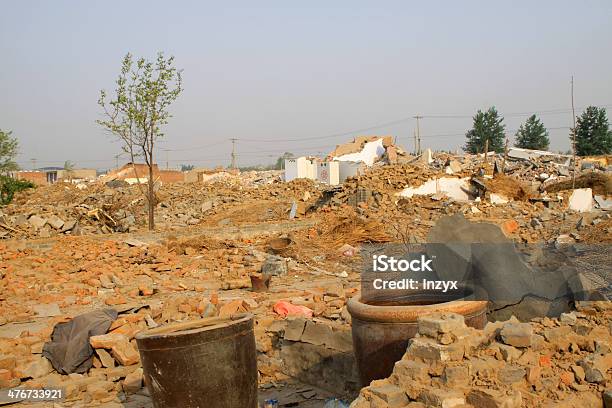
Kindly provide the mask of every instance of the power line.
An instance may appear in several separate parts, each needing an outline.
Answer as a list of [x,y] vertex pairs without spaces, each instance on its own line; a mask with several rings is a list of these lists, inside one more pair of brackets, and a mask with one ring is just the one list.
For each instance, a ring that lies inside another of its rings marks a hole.
[[[542,116],[542,115],[546,115],[563,114],[572,113],[572,109],[562,108],[556,109],[542,110],[527,112],[521,112],[507,113],[503,114],[503,117],[512,117],[529,116],[534,114]],[[427,118],[440,119],[459,119],[466,118],[470,119],[473,118],[473,115],[465,114],[426,114],[421,117]],[[612,107],[612,103],[607,105],[600,105],[597,107],[604,108],[608,108]],[[574,109],[582,110],[586,109],[586,107],[579,107]]]
[[[331,139],[336,137],[345,136],[354,133],[377,129],[389,126],[423,118],[439,119],[450,118],[472,118],[472,115],[445,114],[429,114],[425,115],[416,115],[382,123],[373,126],[365,127],[344,132],[331,134],[324,136],[289,139],[263,139],[259,140],[255,139],[231,138],[233,148],[232,151],[232,158],[233,166],[236,166],[236,141],[259,143],[297,142],[309,140]],[[227,139],[205,144],[207,145],[186,148],[162,149],[167,154],[170,152],[179,152],[206,149],[226,143]],[[426,135],[420,135],[420,127],[417,136],[417,150],[421,138],[437,138],[459,136],[464,136],[466,132],[436,134]],[[251,154],[260,154],[284,151],[288,149],[280,149],[276,150],[261,150],[242,152],[240,154],[252,157],[258,157]],[[551,109],[547,110],[541,110],[534,113],[541,114],[562,114],[571,112],[571,110],[565,109]],[[32,167],[36,167],[36,163],[60,164],[63,162],[57,161],[49,161],[30,159]],[[335,145],[331,143],[325,146],[293,148],[290,149],[296,151],[311,149],[320,149]],[[81,163],[112,163],[112,160],[77,160]],[[508,113],[503,117],[511,117],[529,115],[533,114],[533,112]],[[184,159],[170,160],[166,157],[167,162],[193,161],[208,158],[205,156],[201,156],[197,159]],[[572,129],[565,126],[563,127],[550,127],[546,130],[567,129]],[[612,104],[607,104],[598,106],[608,109]],[[218,156],[210,156],[211,160],[218,159]],[[513,134],[517,129],[506,131]],[[575,108],[576,110],[584,109],[584,107]],[[260,155],[259,157],[269,157]]]
[[[421,118],[446,119],[445,118],[469,119],[473,118],[473,115],[465,114],[427,114],[419,115],[414,115],[367,127],[361,128],[339,133],[330,134],[325,136],[307,137],[292,139],[247,139],[239,138],[240,141],[249,142],[266,143],[289,142],[297,142],[307,140],[315,140],[332,138],[349,135],[349,134],[361,132],[378,129],[405,122],[415,120],[417,116]],[[571,110],[558,108],[560,109],[553,109],[528,112],[521,112],[505,114],[502,117],[517,117],[535,114],[541,115],[550,114],[562,114],[571,112]],[[607,108],[612,107],[612,104],[605,104],[598,107]],[[576,108],[579,109],[583,109],[586,107]]]
[[260,140],[254,139],[238,139],[242,141],[261,142],[271,142],[288,141],[286,142],[294,141],[311,140],[324,139],[336,137],[349,135],[349,134],[367,131],[389,126],[412,120],[413,116],[404,118],[364,128],[357,129],[340,133],[337,133],[324,136],[311,137],[295,139],[278,139],[274,140],[270,139],[266,140],[264,139]]

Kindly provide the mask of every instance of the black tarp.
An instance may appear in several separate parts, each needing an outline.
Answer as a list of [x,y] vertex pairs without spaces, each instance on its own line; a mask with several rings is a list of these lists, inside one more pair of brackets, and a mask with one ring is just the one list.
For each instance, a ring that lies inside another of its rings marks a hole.
[[83,314],[77,316],[70,321],[56,324],[51,335],[51,341],[46,343],[43,348],[43,356],[49,360],[56,371],[62,374],[79,373],[87,372],[92,367],[94,350],[91,346],[89,340],[91,336],[106,334],[113,321],[117,318],[118,312],[111,308],[97,310]]

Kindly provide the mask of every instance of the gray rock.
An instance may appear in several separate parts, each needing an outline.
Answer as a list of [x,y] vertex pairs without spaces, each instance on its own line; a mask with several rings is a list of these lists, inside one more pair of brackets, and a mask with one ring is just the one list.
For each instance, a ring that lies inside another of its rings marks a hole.
[[571,312],[572,313],[562,313],[559,318],[560,322],[566,324],[571,325],[575,325],[577,321],[577,317],[575,313]]
[[42,228],[45,224],[46,226],[47,220],[44,218],[40,217],[36,215],[32,215],[28,220],[29,223],[36,228]]
[[64,232],[70,231],[73,230],[77,223],[77,221],[75,220],[69,220],[65,222],[64,223],[61,231]]
[[541,221],[536,218],[532,218],[530,222],[531,227],[532,227],[535,229],[539,229],[543,228]]
[[504,343],[516,347],[529,347],[531,344],[531,340],[533,332],[532,327],[529,323],[518,323],[511,322],[504,324],[501,330],[500,335]]
[[61,312],[58,303],[52,303],[50,304],[38,304],[33,306],[33,311],[40,317],[51,317],[61,315]]
[[268,257],[262,266],[261,272],[265,274],[276,276],[283,276],[287,274],[288,270],[288,266],[286,261],[284,258],[273,256],[275,257],[270,256],[272,257]]
[[47,221],[48,224],[55,229],[58,230],[62,228],[65,222],[62,219],[55,215],[52,215]]
[[499,371],[498,375],[498,379],[502,382],[506,384],[513,384],[522,381],[526,374],[526,370],[520,367],[508,365],[509,366],[504,367]]

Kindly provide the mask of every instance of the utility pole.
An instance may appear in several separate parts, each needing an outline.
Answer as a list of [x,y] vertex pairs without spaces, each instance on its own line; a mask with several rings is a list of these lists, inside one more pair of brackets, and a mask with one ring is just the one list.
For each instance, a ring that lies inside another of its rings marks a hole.
[[31,158],[32,168],[33,171],[36,170],[36,160],[35,158]]
[[231,163],[230,167],[233,169],[237,168],[236,167],[236,159],[235,144],[238,139],[234,138],[231,138],[232,146],[231,159]]
[[416,130],[413,130],[414,144],[414,149],[415,157],[418,153],[416,152],[418,151],[417,142]]
[[119,165],[118,160],[121,155],[122,154],[118,154],[114,155],[114,156],[116,163],[116,167],[115,167],[118,171],[119,167]]
[[574,78],[572,74],[571,79],[571,103],[572,109],[573,127],[572,131],[573,141],[573,160],[572,189],[575,189],[576,169],[576,119],[574,103]]
[[502,167],[502,173],[505,173],[505,169],[508,153],[508,147],[509,141],[508,137],[506,137],[504,151],[504,155]]
[[419,120],[424,117],[423,116],[417,115],[413,117],[416,119],[416,129],[417,149],[417,154],[420,154],[421,152],[421,144],[420,131]]
[[170,169],[169,168],[169,149],[161,149],[165,151],[166,155],[166,170]]

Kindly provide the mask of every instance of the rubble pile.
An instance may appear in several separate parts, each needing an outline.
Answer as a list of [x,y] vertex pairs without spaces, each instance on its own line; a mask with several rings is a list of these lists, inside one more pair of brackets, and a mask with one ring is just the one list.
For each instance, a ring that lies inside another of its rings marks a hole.
[[[350,330],[351,319],[345,303],[359,291],[362,256],[370,243],[423,243],[441,218],[453,214],[499,226],[508,243],[538,243],[576,254],[575,265],[589,281],[609,291],[609,275],[603,275],[609,255],[604,245],[598,253],[591,244],[612,243],[612,184],[608,166],[583,159],[575,183],[565,156],[511,148],[507,155],[457,155],[427,151],[414,158],[403,152],[388,138],[358,138],[349,145],[338,146],[331,156],[349,159],[355,154],[374,159],[366,171],[336,187],[301,178],[282,183],[279,171],[197,173],[198,182],[156,185],[156,233],[146,233],[146,201],[139,186],[120,182],[78,184],[60,183],[18,193],[13,203],[0,210],[0,274],[0,387],[63,387],[70,403],[115,405],[140,398],[143,406],[149,405],[135,338],[137,332],[165,324],[249,312],[255,315],[255,332],[260,386],[268,389],[291,378],[307,384],[319,384],[339,396],[358,395]],[[561,315],[560,319],[539,318],[524,324],[515,319],[488,324],[484,330],[468,329],[458,316],[430,316],[421,318],[419,332],[390,377],[363,388],[353,407],[430,407],[599,406],[611,388],[611,311],[608,303],[577,303],[577,311]],[[82,346],[89,358],[70,369],[58,364],[50,353],[59,329],[90,312],[107,313],[112,319]],[[564,263],[559,259],[538,257],[539,246],[523,255],[535,263]],[[508,307],[504,319],[511,314],[529,320]],[[302,388],[299,394],[316,395]],[[489,308],[490,317],[500,310]]]
[[[288,379],[286,374],[297,367],[286,367],[281,356],[285,330],[296,316],[293,309],[309,311],[309,318],[321,325],[335,327],[344,344],[350,343],[349,316],[346,310],[346,299],[357,291],[355,282],[350,286],[340,277],[326,271],[338,266],[337,258],[331,264],[320,258],[312,269],[291,259],[265,252],[268,244],[266,239],[251,241],[220,241],[204,236],[173,238],[162,244],[146,244],[130,238],[126,242],[82,236],[78,237],[58,237],[56,246],[42,249],[0,245],[0,297],[4,300],[0,305],[0,387],[64,387],[69,401],[83,401],[90,403],[118,402],[137,392],[143,393],[142,372],[134,336],[140,331],[167,323],[230,315],[248,311],[256,315],[255,333],[259,360],[260,382],[264,384]],[[59,374],[43,354],[44,345],[49,343],[55,325],[68,321],[86,311],[109,309],[115,309],[119,314],[104,334],[91,337],[92,363],[89,370]],[[273,285],[269,292],[256,293],[251,290],[250,276],[258,272],[273,273]],[[316,337],[292,339],[311,346]],[[289,309],[289,316],[281,311]]]
[[[83,235],[141,231],[146,229],[146,199],[138,185],[116,184],[107,185],[92,183],[79,187],[66,182],[43,186],[17,194],[14,202],[0,210],[0,237],[45,238],[56,235]],[[315,202],[321,193],[312,180],[296,180],[289,183],[281,183],[276,175],[270,178],[266,172],[247,172],[242,175],[204,183],[176,183],[160,186],[156,193],[157,202],[156,223],[159,230],[175,230],[206,222],[216,224],[221,220],[228,218],[235,222],[256,222],[287,219],[291,203],[296,200]],[[215,218],[211,217],[221,213],[225,214]],[[234,217],[232,211],[238,212]]]
[[408,185],[417,186],[423,183],[435,175],[435,172],[423,167],[406,164],[396,164],[398,165],[376,166],[364,174],[347,179],[343,185],[341,191],[332,198],[332,204],[341,204],[349,202],[351,196],[356,195],[359,189],[364,189],[374,193],[391,195],[403,189]]
[[462,406],[519,408],[523,406],[562,407],[602,407],[604,395],[612,390],[612,311],[607,303],[603,302],[597,306],[585,308],[584,312],[575,312],[561,315],[560,319],[538,318],[529,323],[522,323],[515,319],[487,324],[484,331],[466,327],[461,315],[454,314],[428,315],[419,319],[417,336],[411,340],[403,358],[396,363],[390,378],[375,381],[361,390],[359,397],[351,404],[351,408],[393,408],[458,407]]
[[4,208],[0,209],[0,233],[6,237],[47,237],[60,234],[73,235],[119,232],[128,232],[136,223],[136,210],[143,205],[144,198],[139,196],[136,187],[121,187],[115,189],[92,183],[79,186],[68,183],[57,183],[57,184],[30,189],[17,194],[13,202]]
[[23,320],[37,315],[34,305],[40,302],[47,303],[57,302],[61,308],[82,305],[114,306],[145,299],[153,295],[187,291],[202,292],[206,290],[232,289],[250,287],[249,274],[260,269],[267,255],[256,249],[230,242],[219,243],[211,239],[170,240],[167,245],[146,245],[138,241],[128,240],[129,244],[110,240],[100,242],[85,237],[73,238],[65,237],[43,254],[35,249],[10,249],[5,246],[0,247],[0,257],[3,261],[0,270],[0,289],[3,294],[3,301],[0,307],[2,323]]
[[[590,226],[597,230],[604,228],[603,222],[610,219],[612,176],[601,172],[588,172],[577,177],[576,186],[584,189],[586,195],[593,193],[592,205],[581,198],[580,204],[586,208],[587,214],[572,209],[573,190],[571,177],[547,177],[544,181],[534,180],[514,174],[494,173],[494,167],[501,168],[502,163],[487,167],[483,157],[474,154],[458,158],[445,153],[433,155],[431,161],[421,160],[423,156],[410,164],[374,166],[362,175],[347,179],[341,189],[331,197],[320,211],[344,212],[348,206],[354,207],[361,216],[375,220],[385,220],[390,234],[398,239],[408,238],[412,242],[422,242],[429,229],[440,216],[460,213],[471,220],[485,220],[498,223],[508,235],[521,242],[554,241],[559,238],[573,242],[590,242],[597,232],[590,233],[583,238],[580,230]],[[514,166],[534,167],[533,160],[514,159]],[[498,162],[489,157],[489,164]]]

